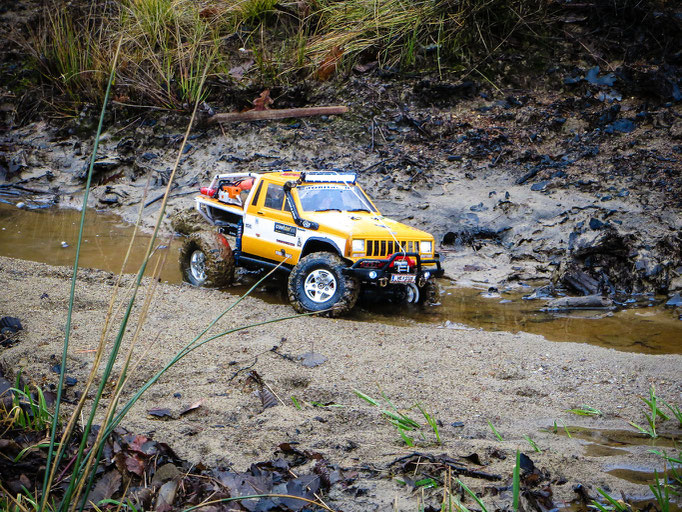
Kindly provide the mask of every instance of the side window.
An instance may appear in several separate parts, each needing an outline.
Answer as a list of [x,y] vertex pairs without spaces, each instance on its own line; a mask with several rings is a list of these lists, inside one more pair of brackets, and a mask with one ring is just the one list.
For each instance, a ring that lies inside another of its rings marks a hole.
[[277,210],[282,210],[284,198],[284,191],[282,186],[271,184],[269,184],[267,190],[264,205],[264,207],[271,208]]
[[263,186],[263,182],[261,181],[256,192],[252,201],[252,206],[256,206],[258,202],[261,190],[262,190]]

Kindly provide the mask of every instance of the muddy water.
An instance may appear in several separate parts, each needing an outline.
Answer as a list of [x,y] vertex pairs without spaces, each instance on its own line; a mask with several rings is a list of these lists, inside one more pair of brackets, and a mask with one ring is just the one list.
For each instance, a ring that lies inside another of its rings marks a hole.
[[[441,328],[464,329],[477,328],[515,332],[522,331],[539,334],[550,340],[584,342],[621,350],[655,354],[682,353],[682,323],[673,311],[654,305],[615,312],[577,312],[559,315],[540,311],[543,301],[528,301],[521,299],[524,293],[517,291],[492,295],[473,289],[444,285],[440,305],[427,310],[406,306],[371,306],[364,304],[354,314],[355,320],[396,324],[431,323]],[[73,210],[40,209],[36,210],[19,209],[14,206],[0,203],[0,255],[58,265],[73,265],[81,212]],[[97,214],[87,214],[80,266],[118,272],[123,261],[134,228],[113,215]],[[172,283],[180,283],[181,279],[177,264],[178,240],[159,240],[157,244],[169,245],[168,261],[161,275],[162,280]],[[131,273],[138,271],[149,242],[149,234],[138,234],[126,270]],[[283,300],[282,294],[270,290],[258,292],[259,296],[270,302]],[[242,286],[233,291],[239,292],[247,287]]]

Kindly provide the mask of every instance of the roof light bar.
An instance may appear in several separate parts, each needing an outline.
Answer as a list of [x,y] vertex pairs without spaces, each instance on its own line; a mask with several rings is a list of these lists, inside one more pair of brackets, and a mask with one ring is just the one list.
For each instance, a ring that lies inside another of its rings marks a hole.
[[355,184],[356,178],[355,173],[339,173],[333,171],[329,172],[314,171],[310,172],[301,173],[301,182],[322,183],[340,183]]

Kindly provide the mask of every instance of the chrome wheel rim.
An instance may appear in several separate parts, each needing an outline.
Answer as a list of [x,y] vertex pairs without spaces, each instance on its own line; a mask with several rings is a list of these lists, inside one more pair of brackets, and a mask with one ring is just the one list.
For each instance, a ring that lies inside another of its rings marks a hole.
[[406,287],[406,303],[418,303],[420,295],[419,288],[414,284],[408,284]]
[[307,298],[316,303],[323,303],[329,300],[335,293],[337,289],[337,281],[333,273],[325,269],[316,269],[307,276],[304,283],[304,291]]
[[190,257],[190,271],[192,276],[197,283],[202,283],[206,280],[205,255],[202,250],[195,250]]

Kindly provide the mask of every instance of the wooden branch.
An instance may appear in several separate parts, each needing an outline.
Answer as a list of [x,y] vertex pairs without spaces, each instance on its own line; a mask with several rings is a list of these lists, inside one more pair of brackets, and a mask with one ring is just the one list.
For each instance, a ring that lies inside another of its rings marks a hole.
[[311,107],[280,109],[258,110],[252,110],[244,112],[226,113],[217,113],[206,120],[210,124],[247,121],[270,120],[288,118],[311,117],[309,116],[342,114],[348,112],[348,107],[344,106],[328,106],[324,107]]

